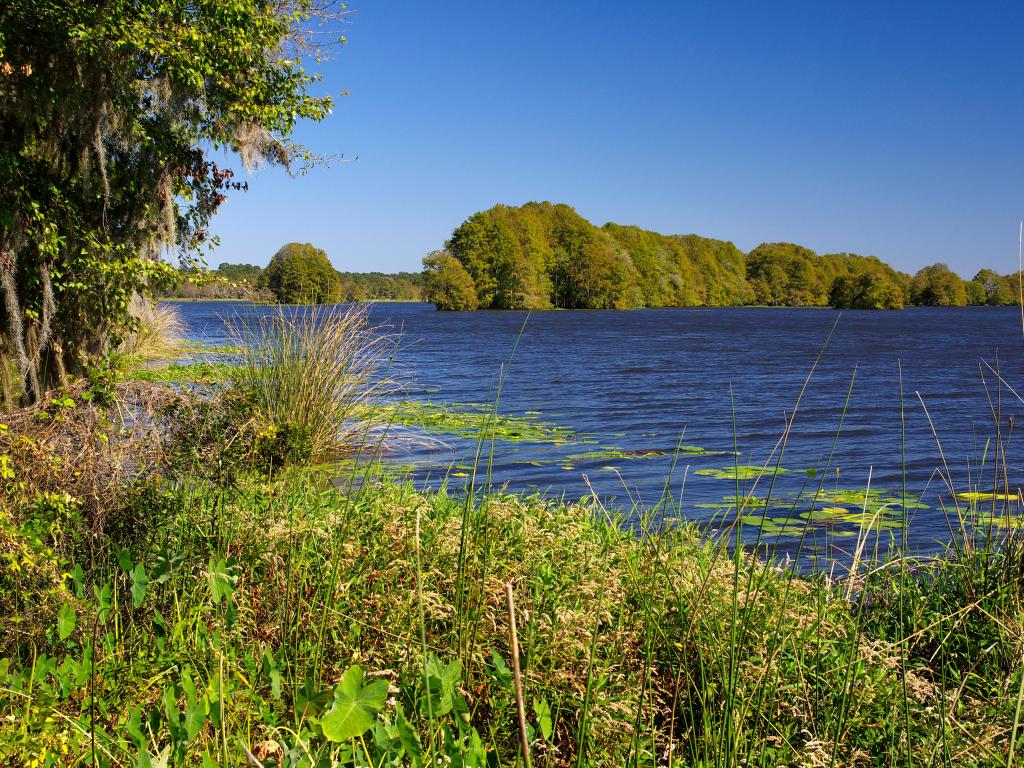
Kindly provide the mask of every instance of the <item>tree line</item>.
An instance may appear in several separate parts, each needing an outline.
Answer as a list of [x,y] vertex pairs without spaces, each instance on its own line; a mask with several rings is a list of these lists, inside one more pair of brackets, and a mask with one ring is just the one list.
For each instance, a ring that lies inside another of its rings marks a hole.
[[610,223],[598,228],[566,204],[531,202],[517,207],[501,205],[473,214],[455,230],[443,248],[424,257],[425,298],[443,310],[581,308],[592,309],[704,306],[829,306],[862,309],[897,309],[908,305],[949,306],[1014,304],[1019,298],[1018,275],[1002,275],[983,268],[968,282],[941,263],[925,267],[912,276],[894,269],[875,257],[848,253],[821,254],[793,243],[764,243],[745,254],[731,242],[692,235],[665,235],[636,227]]
[[419,273],[341,272],[334,269],[324,251],[310,244],[290,243],[278,250],[266,268],[254,265],[222,263],[213,270],[186,266],[180,267],[177,282],[162,294],[167,298],[210,299],[240,299],[271,303],[333,303],[343,301],[423,301],[423,275]]

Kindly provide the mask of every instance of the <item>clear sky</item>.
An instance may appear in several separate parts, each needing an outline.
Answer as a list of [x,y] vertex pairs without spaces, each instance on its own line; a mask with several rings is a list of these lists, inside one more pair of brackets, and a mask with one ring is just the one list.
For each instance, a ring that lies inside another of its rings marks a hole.
[[849,251],[876,256],[908,272],[940,260],[970,278],[981,265],[1008,272],[1016,268],[1017,225],[1024,213],[1024,3],[1019,2],[580,2],[500,3],[487,0],[424,3],[353,0],[347,44],[323,70],[330,91],[349,90],[327,122],[302,128],[297,138],[318,152],[358,159],[292,179],[279,170],[262,170],[250,177],[250,192],[230,197],[214,227],[223,245],[209,260],[264,264],[285,241],[309,241],[324,249],[340,270],[419,270],[420,259],[475,210],[533,200],[569,203],[597,225],[610,220],[670,233],[694,233],[731,240],[746,251],[763,241],[794,241],[822,252]]

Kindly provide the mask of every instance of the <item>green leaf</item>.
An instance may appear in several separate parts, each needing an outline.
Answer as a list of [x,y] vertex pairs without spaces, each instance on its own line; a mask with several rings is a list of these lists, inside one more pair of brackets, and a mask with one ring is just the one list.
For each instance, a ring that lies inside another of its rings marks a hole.
[[148,588],[149,581],[144,568],[140,562],[131,572],[132,581],[131,590],[132,600],[134,608],[138,608],[142,603]]
[[208,575],[211,594],[214,604],[219,604],[222,599],[229,601],[231,600],[238,577],[237,572],[237,566],[232,564],[228,561],[211,557],[208,568]]
[[198,701],[187,704],[184,722],[184,726],[186,733],[186,742],[191,742],[196,736],[202,728],[206,721],[207,715],[204,705],[202,701]]
[[537,720],[537,725],[539,728],[542,736],[545,741],[549,741],[552,733],[552,720],[550,708],[545,699],[534,700],[534,710]]
[[74,604],[65,602],[59,610],[57,620],[58,635],[61,641],[67,639],[71,634],[74,629],[76,622],[76,610]]
[[422,748],[417,733],[407,719],[400,704],[396,712],[396,725],[402,746],[406,752],[415,768],[423,765],[423,757]]
[[388,683],[383,680],[377,680],[367,685],[363,684],[364,676],[361,667],[353,665],[345,674],[336,689],[333,706],[320,720],[324,735],[329,741],[344,742],[362,735],[373,727],[377,713],[384,707],[388,692]]

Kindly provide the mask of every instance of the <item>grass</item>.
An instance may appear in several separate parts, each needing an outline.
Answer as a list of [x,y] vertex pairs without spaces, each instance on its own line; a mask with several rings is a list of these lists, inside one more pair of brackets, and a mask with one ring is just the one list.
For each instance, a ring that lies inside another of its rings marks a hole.
[[[374,338],[362,315],[307,315],[241,331],[247,363],[211,395],[139,381],[60,392],[38,408],[8,415],[0,433],[0,763],[39,766],[545,766],[1019,766],[1019,730],[1024,692],[1024,546],[1011,527],[992,522],[1014,517],[1019,499],[1005,484],[965,488],[951,513],[951,532],[965,531],[938,557],[876,556],[869,536],[892,507],[919,509],[915,498],[876,489],[826,489],[823,471],[807,508],[776,496],[772,482],[785,456],[719,471],[738,491],[723,500],[723,535],[709,539],[684,522],[670,494],[652,508],[606,509],[598,502],[567,504],[491,491],[482,479],[488,443],[505,432],[552,437],[550,425],[479,419],[478,458],[464,484],[424,493],[349,456],[344,470],[282,464],[281,426],[326,424],[322,453],[359,445],[360,414],[375,405],[367,377],[385,372],[389,341]],[[730,544],[745,525],[758,532],[755,548],[792,533],[802,543],[824,514],[855,526],[851,559],[828,575],[805,575]],[[521,694],[510,649],[510,587],[520,650]],[[738,494],[740,481],[750,481],[760,498]],[[981,461],[976,478],[999,468]],[[441,423],[465,424],[444,410]],[[518,712],[525,715],[525,754]]]
[[131,301],[129,311],[136,324],[119,344],[118,354],[146,359],[160,359],[178,356],[185,343],[184,338],[184,323],[180,310],[175,306],[156,302],[136,295]]
[[259,415],[278,429],[292,431],[298,440],[307,443],[310,460],[320,461],[359,446],[366,437],[366,416],[391,388],[385,376],[395,350],[395,339],[380,333],[369,325],[365,305],[346,308],[305,307],[287,315],[283,309],[255,320],[235,320],[228,326],[239,353],[237,363],[231,370],[230,383],[249,394]]

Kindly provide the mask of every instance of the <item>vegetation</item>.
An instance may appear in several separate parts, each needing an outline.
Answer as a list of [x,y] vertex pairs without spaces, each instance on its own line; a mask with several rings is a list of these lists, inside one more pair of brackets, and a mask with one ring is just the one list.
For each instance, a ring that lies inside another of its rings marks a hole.
[[244,163],[306,164],[314,158],[288,140],[298,119],[320,120],[331,111],[331,99],[309,93],[316,78],[302,69],[301,54],[315,52],[328,28],[321,24],[336,12],[332,4],[301,0],[284,5],[241,0],[225,3],[208,0],[149,0],[137,3],[48,2],[30,0],[6,5],[0,13],[0,188],[0,271],[2,360],[16,363],[24,399],[32,403],[114,347],[131,325],[129,305],[135,293],[154,291],[174,278],[173,270],[157,258],[165,246],[192,254],[208,243],[207,223],[231,191],[245,187],[205,155],[221,148],[236,150]]
[[792,243],[763,243],[745,255],[729,242],[689,235],[670,236],[612,223],[597,228],[568,206],[531,202],[519,207],[499,206],[474,214],[455,230],[444,249],[424,258],[426,298],[442,310],[483,309],[609,308],[760,305],[767,306],[829,306],[854,309],[899,309],[908,304],[935,306],[1014,303],[1019,292],[1016,275],[1002,277],[984,269],[968,283],[940,263],[923,269],[913,277],[896,271],[876,258],[847,253],[821,255]]
[[[1021,570],[1024,554],[1018,539],[957,538],[943,558],[855,564],[839,579],[805,578],[727,547],[728,537],[709,541],[689,526],[658,523],[675,505],[632,509],[636,530],[597,504],[560,504],[500,494],[422,493],[357,466],[343,477],[288,465],[310,460],[261,408],[245,377],[213,396],[97,379],[6,417],[0,433],[0,457],[7,482],[0,497],[0,635],[0,760],[21,764],[263,766],[522,765],[516,702],[522,701],[531,764],[540,766],[661,765],[1011,766],[1019,760]],[[977,494],[974,503],[1009,512],[1017,496]],[[513,658],[505,584],[511,585],[520,657]],[[762,499],[734,499],[734,526]],[[278,327],[257,337],[257,351],[283,335]],[[857,503],[858,494],[834,491],[829,503]],[[765,536],[792,530],[764,524]],[[861,496],[884,507],[896,499]],[[305,365],[287,354],[281,366]]]
[[231,380],[239,391],[244,392],[253,405],[253,416],[260,418],[280,437],[300,451],[298,455],[308,460],[321,461],[336,458],[340,451],[362,444],[370,421],[370,404],[389,387],[383,375],[395,343],[369,326],[364,308],[353,307],[343,312],[335,308],[326,310],[313,307],[288,315],[283,310],[257,320],[236,322],[231,329],[239,355]]
[[[275,302],[276,298],[268,289],[259,287],[263,268],[255,265],[222,263],[214,270],[206,270],[189,267],[180,268],[178,280],[170,289],[162,292],[164,298],[198,299],[242,299],[264,303]],[[423,301],[423,276],[419,273],[407,273],[387,274],[376,272],[367,273],[339,272],[341,301]]]
[[160,358],[177,354],[184,344],[185,326],[179,310],[175,307],[159,303],[136,294],[129,304],[129,312],[133,322],[130,331],[125,334],[117,350],[119,354],[148,359]]
[[423,301],[424,276],[420,273],[401,272],[394,274],[387,274],[376,272],[365,273],[349,272],[340,272],[343,300],[348,301]]
[[427,300],[435,304],[439,310],[454,311],[476,310],[479,305],[479,299],[471,276],[457,259],[446,253],[437,252],[424,258],[424,274]]
[[342,298],[341,282],[338,274],[333,268],[324,251],[309,244],[290,243],[282,247],[272,258],[266,269],[259,274],[258,286],[269,290],[277,302],[288,304],[327,304],[340,302]]

